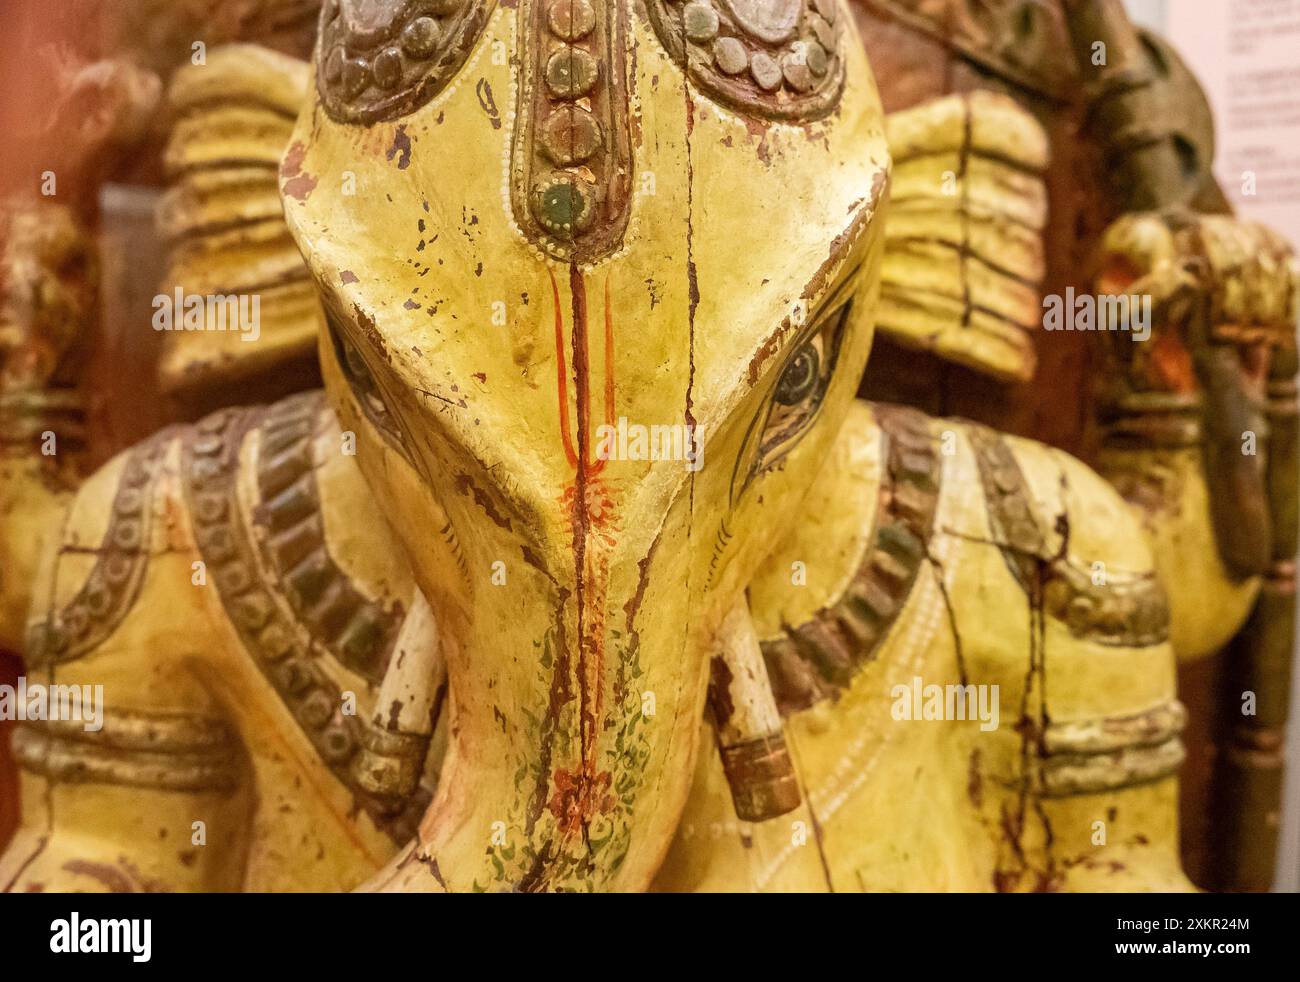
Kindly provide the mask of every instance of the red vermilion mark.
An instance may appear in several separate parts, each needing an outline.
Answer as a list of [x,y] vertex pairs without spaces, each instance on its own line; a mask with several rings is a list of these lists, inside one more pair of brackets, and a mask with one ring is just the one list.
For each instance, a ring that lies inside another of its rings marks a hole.
[[306,148],[302,142],[295,141],[284,156],[280,169],[280,174],[284,181],[282,185],[282,193],[303,203],[318,184],[318,179],[309,173],[302,171],[302,164],[306,155]]
[[[608,549],[613,545],[616,520],[614,503],[599,476],[608,461],[594,458],[591,449],[591,393],[588,300],[584,273],[573,263],[569,271],[572,328],[571,345],[577,434],[573,431],[568,399],[568,373],[570,366],[565,352],[563,314],[556,276],[548,269],[552,287],[557,368],[557,393],[563,448],[575,476],[562,493],[562,501],[571,522],[575,571],[575,595],[577,622],[577,666],[581,759],[576,770],[556,769],[551,778],[557,791],[548,804],[566,832],[585,830],[591,816],[607,807],[602,781],[608,782],[609,775],[598,770],[597,740],[603,703],[604,611],[608,582]],[[613,327],[609,280],[604,283],[604,421],[613,424],[616,398]]]
[[570,265],[570,282],[572,313],[572,329],[573,367],[575,383],[575,395],[578,419],[578,430],[577,434],[580,484],[590,473],[590,453],[588,428],[590,417],[589,368],[588,353],[588,315],[584,274],[575,263]]
[[557,392],[559,407],[559,420],[564,450],[570,466],[577,467],[578,459],[571,440],[569,406],[567,387],[567,360],[564,353],[563,318],[558,287],[553,271],[548,267],[553,296],[555,345],[556,349],[557,383]]
[[[580,270],[574,265],[570,271],[570,285],[572,296],[574,380],[579,434],[577,448],[574,443],[568,393],[569,364],[565,354],[563,310],[557,281],[552,270],[548,269],[552,289],[557,376],[556,380],[560,427],[565,454],[570,466],[583,471],[585,477],[591,478],[603,471],[606,461],[602,459],[591,460],[589,439],[590,407],[588,350],[588,315],[585,282]],[[615,425],[616,381],[614,358],[614,331],[610,295],[610,284],[607,278],[604,285],[604,353],[603,422],[611,427]]]

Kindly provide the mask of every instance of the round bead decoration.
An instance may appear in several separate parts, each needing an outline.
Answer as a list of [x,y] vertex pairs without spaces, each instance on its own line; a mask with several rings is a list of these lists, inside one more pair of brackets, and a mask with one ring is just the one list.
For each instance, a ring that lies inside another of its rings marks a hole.
[[806,41],[805,57],[808,67],[813,74],[818,77],[823,77],[828,70],[829,66],[826,50],[816,41]]
[[218,525],[200,529],[197,536],[200,546],[213,562],[222,562],[234,555],[235,551],[235,546],[233,538],[227,527]]
[[105,579],[111,587],[118,587],[125,583],[132,569],[129,559],[119,553],[108,557],[105,564]]
[[806,62],[805,57],[802,52],[791,52],[784,55],[781,60],[782,71],[786,82],[794,91],[802,93],[810,91],[814,83],[812,73]]
[[228,505],[226,497],[220,493],[204,492],[195,497],[195,511],[198,518],[205,523],[212,523],[222,520],[227,513]]
[[118,495],[114,503],[114,510],[120,515],[129,515],[140,511],[144,501],[144,493],[138,488],[124,488]]
[[312,674],[305,660],[300,657],[294,657],[279,666],[278,672],[280,687],[292,694],[298,694],[309,688],[312,682]]
[[591,158],[602,146],[602,136],[599,124],[590,112],[578,106],[565,105],[550,114],[542,125],[540,136],[541,145],[548,158],[558,166],[564,167],[582,163]]
[[238,626],[245,630],[255,632],[264,626],[270,618],[271,612],[271,602],[265,594],[258,590],[254,590],[244,596],[237,598],[232,606],[233,616]]
[[141,547],[143,536],[143,527],[138,519],[128,519],[118,522],[113,529],[113,545],[125,551],[133,551]]
[[782,82],[783,75],[781,67],[766,52],[756,52],[751,60],[750,69],[753,78],[760,88],[766,91],[774,91],[779,88]]
[[91,615],[96,618],[102,618],[108,610],[112,597],[103,584],[92,581],[89,588],[84,595],[84,600]]
[[551,32],[556,36],[567,41],[577,41],[587,36],[595,27],[595,12],[590,0],[554,0],[548,11],[548,25]]
[[401,79],[403,66],[400,52],[396,48],[390,47],[382,51],[375,59],[373,72],[376,84],[382,89],[393,89]]
[[822,47],[829,51],[834,50],[836,46],[836,30],[824,20],[816,17],[810,18],[815,37]]
[[236,561],[228,564],[217,570],[215,576],[219,589],[224,593],[236,594],[243,591],[252,585],[252,577],[247,567],[242,562]]
[[48,650],[57,654],[66,650],[69,646],[69,639],[66,631],[62,630],[57,626],[51,626],[47,628],[45,635],[44,647]]
[[267,661],[276,662],[288,656],[293,649],[293,642],[286,628],[281,624],[273,621],[261,634],[258,638],[259,649],[262,656]]
[[711,40],[717,35],[719,24],[718,14],[710,4],[696,1],[686,4],[683,13],[683,24],[686,35],[690,40],[701,43]]
[[548,60],[545,71],[547,86],[554,97],[564,99],[576,99],[586,95],[594,88],[599,72],[599,65],[590,53],[580,48],[565,46],[556,50]]
[[333,763],[341,762],[349,758],[355,749],[355,745],[347,731],[342,725],[337,723],[332,725],[322,733],[321,741],[323,753],[327,760]]
[[344,60],[342,72],[342,88],[347,98],[352,98],[358,95],[367,88],[370,83],[370,67],[364,59],[352,58]]
[[721,37],[715,43],[713,49],[714,60],[721,71],[728,75],[737,75],[745,71],[749,66],[749,60],[748,53],[744,45],[736,37]]
[[424,59],[433,54],[438,43],[441,32],[437,21],[427,15],[415,19],[403,29],[401,36],[402,49],[413,58]]
[[533,189],[532,206],[536,219],[551,233],[562,238],[570,238],[584,230],[592,223],[595,211],[592,191],[589,186],[573,173],[558,173],[543,179]]
[[303,702],[299,711],[299,717],[306,726],[311,729],[319,729],[325,726],[330,720],[333,714],[334,704],[328,693],[320,689],[311,692]]
[[80,638],[84,636],[90,627],[90,620],[88,612],[84,605],[76,604],[69,610],[66,620],[66,627],[74,638]]

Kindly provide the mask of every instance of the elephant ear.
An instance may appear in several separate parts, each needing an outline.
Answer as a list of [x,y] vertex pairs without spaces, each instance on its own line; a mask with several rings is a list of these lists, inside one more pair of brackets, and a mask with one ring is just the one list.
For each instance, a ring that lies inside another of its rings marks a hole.
[[1003,380],[1028,381],[1036,370],[1033,335],[1042,319],[1040,287],[1045,272],[1043,232],[1047,222],[1047,194],[1044,176],[1048,160],[1048,139],[1041,125],[1009,96],[979,91],[943,97],[887,116],[886,133],[894,163],[891,204],[887,224],[879,329],[902,345],[927,351]]
[[[296,117],[310,90],[310,64],[256,45],[238,44],[209,50],[205,64],[188,65],[177,71],[167,91],[172,122],[163,160],[168,186],[157,207],[157,223],[167,249],[167,267],[155,305],[154,329],[166,331],[160,368],[163,388],[190,403],[210,405],[217,390],[238,382],[242,399],[268,399],[312,383],[315,377],[315,343],[323,316],[312,279],[286,224],[280,198],[279,175]],[[239,323],[239,330],[204,313],[203,331],[185,323],[186,303],[201,297],[206,312],[209,302],[234,297],[253,324]],[[308,195],[311,189],[288,180],[285,191]]]

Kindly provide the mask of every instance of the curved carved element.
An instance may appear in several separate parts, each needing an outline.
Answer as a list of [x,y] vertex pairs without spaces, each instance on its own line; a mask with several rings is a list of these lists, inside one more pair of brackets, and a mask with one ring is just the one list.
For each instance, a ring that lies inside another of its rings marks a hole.
[[[1223,816],[1220,827],[1224,847],[1213,859],[1214,888],[1232,891],[1269,891],[1275,875],[1282,796],[1286,767],[1286,730],[1290,713],[1296,615],[1297,483],[1300,479],[1300,406],[1297,399],[1297,355],[1294,342],[1275,351],[1267,388],[1270,435],[1267,469],[1268,505],[1274,531],[1271,560],[1254,611],[1227,653],[1227,679],[1221,689],[1219,710],[1226,724],[1215,769],[1214,811]],[[1256,693],[1255,715],[1242,715],[1241,700],[1244,692]]]
[[714,99],[745,114],[795,122],[816,120],[833,111],[839,102],[844,82],[842,13],[837,0],[661,0],[647,0],[647,12],[660,40],[697,86]]
[[316,420],[324,404],[323,393],[315,392],[270,406],[261,422],[257,480],[261,500],[254,517],[264,539],[263,554],[275,572],[292,609],[312,634],[315,641],[331,652],[340,662],[376,684],[380,681],[400,627],[401,610],[389,610],[364,598],[330,556],[325,537],[311,447]]
[[979,91],[949,95],[887,116],[886,131],[894,161],[879,328],[905,346],[929,351],[997,378],[1025,382],[1032,378],[1036,367],[1035,336],[1044,321],[1040,290],[1046,272],[1044,234],[1049,217],[1045,174],[1049,161],[1049,142],[1043,126],[1014,100],[1001,94]]
[[[265,420],[265,411],[226,410],[203,419],[187,436],[184,446],[184,483],[197,541],[224,606],[245,647],[323,761],[341,782],[355,791],[359,804],[394,841],[405,841],[411,834],[429,798],[421,789],[409,794],[381,795],[366,792],[363,781],[377,770],[374,754],[417,755],[422,763],[428,740],[402,741],[399,747],[365,732],[369,724],[344,712],[340,689],[315,660],[312,644],[304,639],[301,625],[282,611],[275,587],[261,579],[251,529],[242,518],[236,489],[240,449],[246,434]],[[268,448],[310,428],[319,410],[319,395],[313,393],[283,401],[271,410],[278,424],[267,443]],[[295,506],[305,518],[315,506],[314,499],[299,496]]]
[[1043,96],[1064,102],[1074,87],[1075,74],[1068,60],[1058,55],[1067,45],[1067,30],[1058,4],[1027,0],[857,0],[940,41],[991,73]]
[[337,122],[369,124],[397,119],[423,106],[451,82],[482,34],[494,5],[493,0],[326,0],[322,8],[317,53],[317,86],[324,109]]
[[1186,755],[1180,737],[1186,723],[1186,711],[1180,703],[1173,701],[1136,715],[1052,724],[1045,729],[1042,744],[1046,755],[1039,760],[1040,791],[1046,798],[1106,792],[1163,779],[1176,773]]
[[625,3],[596,3],[591,0],[523,0],[521,14],[523,50],[519,66],[519,95],[513,139],[511,170],[512,207],[522,231],[549,254],[564,261],[590,262],[618,248],[628,221],[632,174],[626,52],[629,46],[628,16]]
[[[1155,35],[1139,31],[1129,20],[1121,3],[1109,1],[1065,5],[1068,28],[1087,104],[1086,128],[1104,154],[1104,178],[1112,194],[1129,211],[1193,207],[1200,199],[1218,211],[1230,211],[1215,185],[1210,171],[1214,154],[1213,121],[1202,89],[1176,53]],[[1103,60],[1095,57],[1099,47],[1107,53]]]
[[[1160,129],[1150,129],[1145,135],[1157,139],[1168,139],[1173,143],[1182,166],[1181,175],[1197,208],[1223,200],[1212,170],[1216,154],[1216,137],[1213,113],[1203,87],[1174,47],[1163,37],[1142,27],[1137,27],[1138,37],[1163,98],[1159,115]],[[1140,139],[1144,134],[1129,134]]]
[[84,584],[67,604],[30,627],[26,644],[26,656],[31,666],[64,663],[85,654],[105,641],[131,609],[139,593],[149,559],[154,487],[163,457],[175,431],[168,428],[136,448],[128,458],[118,482],[108,527],[97,552],[96,561]]
[[858,666],[872,658],[903,609],[926,555],[938,502],[942,466],[924,413],[900,407],[876,406],[876,418],[887,438],[886,463],[872,544],[843,596],[816,614],[809,622],[789,629],[783,637],[762,643],[763,653],[782,716],[802,710],[848,686]]
[[[260,395],[279,394],[315,375],[321,309],[315,286],[285,223],[277,173],[298,112],[310,91],[309,64],[254,45],[231,45],[211,51],[205,64],[183,66],[169,83],[168,103],[175,116],[164,157],[168,186],[156,209],[157,227],[167,243],[168,267],[159,291],[171,302],[155,314],[154,327],[167,329],[158,371],[164,390],[181,395],[188,404],[200,405],[222,385],[243,382]],[[206,299],[210,330],[184,330],[195,298]]]
[[88,732],[80,719],[25,724],[15,732],[13,744],[16,759],[26,770],[62,783],[102,783],[171,791],[231,790],[238,784],[240,759],[236,737],[224,722],[212,717],[175,713],[165,714],[116,709],[105,713],[102,731]]
[[81,450],[85,441],[84,400],[79,389],[81,366],[96,318],[99,256],[93,232],[70,206],[16,196],[0,202],[0,448],[7,452],[34,454],[45,429],[56,431],[62,450]]
[[1107,447],[1128,450],[1203,445],[1213,527],[1222,561],[1237,578],[1263,573],[1268,568],[1271,521],[1267,508],[1263,456],[1242,453],[1243,434],[1252,433],[1266,443],[1268,428],[1263,387],[1250,348],[1281,350],[1292,346],[1300,292],[1300,268],[1290,247],[1278,234],[1263,226],[1212,214],[1189,220],[1172,220],[1157,212],[1126,215],[1109,227],[1099,248],[1097,290],[1102,297],[1151,296],[1157,340],[1149,345],[1134,345],[1115,337],[1107,349],[1107,382],[1101,402]]
[[1092,573],[1075,565],[1066,557],[1050,564],[1043,588],[1045,608],[1049,614],[1066,625],[1074,636],[1108,646],[1150,647],[1168,640],[1169,614],[1167,598],[1154,573],[1124,579],[1113,571],[1107,573],[1105,585],[1095,583]]
[[1033,499],[1026,480],[1009,446],[996,431],[972,425],[968,430],[984,492],[990,529],[1012,574],[1029,597],[1042,600],[1046,613],[1065,624],[1073,636],[1107,646],[1148,647],[1168,640],[1169,614],[1167,595],[1154,574],[1128,575],[1108,570],[1103,583],[1096,583],[1091,571],[1083,569],[1067,555],[1049,552],[1046,536],[1033,510]]

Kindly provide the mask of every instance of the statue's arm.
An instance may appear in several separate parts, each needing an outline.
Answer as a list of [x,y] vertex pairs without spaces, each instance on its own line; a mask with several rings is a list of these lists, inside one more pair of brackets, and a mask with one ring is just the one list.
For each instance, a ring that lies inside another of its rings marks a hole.
[[997,888],[1009,890],[1182,890],[1191,887],[1180,869],[1177,810],[1185,712],[1176,698],[1175,658],[1169,640],[1169,608],[1149,546],[1131,509],[1103,478],[1064,452],[973,426],[966,431],[972,460],[957,456],[951,478],[982,489],[983,515],[967,507],[960,519],[945,526],[965,544],[949,585],[966,677],[997,690],[1001,724],[979,739],[983,821],[995,837]]
[[186,520],[178,495],[175,440],[164,434],[110,462],[83,486],[54,545],[47,552],[36,584],[24,675],[15,697],[14,755],[20,770],[20,828],[0,861],[0,888],[12,891],[230,890],[241,886],[253,799],[247,757],[226,712],[198,665],[223,645],[225,628],[204,605],[207,592],[194,585],[194,550],[187,544]]

